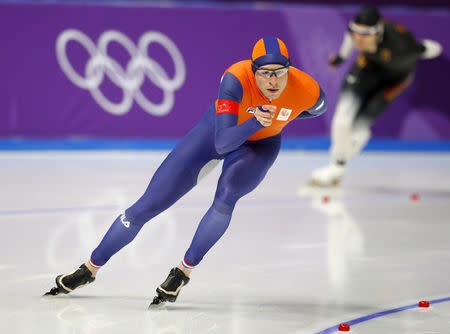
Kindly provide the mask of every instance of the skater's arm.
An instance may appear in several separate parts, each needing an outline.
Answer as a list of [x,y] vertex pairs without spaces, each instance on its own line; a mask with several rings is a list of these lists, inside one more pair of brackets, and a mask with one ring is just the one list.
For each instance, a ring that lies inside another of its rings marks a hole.
[[343,41],[340,49],[338,54],[336,55],[332,55],[329,60],[329,65],[332,67],[336,67],[338,66],[345,60],[349,57],[354,48],[354,45],[353,40],[349,31],[347,31],[344,35]]
[[320,94],[318,99],[314,106],[302,112],[296,119],[303,119],[316,117],[322,115],[327,109],[327,100],[326,95],[322,89],[320,87]]
[[238,126],[238,120],[239,104],[242,100],[243,92],[242,86],[239,80],[232,74],[228,72],[222,78],[219,90],[219,95],[216,106],[215,135],[215,143],[216,151],[220,154],[225,154],[236,149],[241,145],[252,135],[264,127],[254,116]]
[[238,121],[238,116],[234,114],[226,113],[222,114],[216,115],[216,120],[215,143],[216,151],[220,154],[225,154],[236,149],[241,145],[252,135],[264,127],[255,117],[253,117],[239,125],[237,125]]

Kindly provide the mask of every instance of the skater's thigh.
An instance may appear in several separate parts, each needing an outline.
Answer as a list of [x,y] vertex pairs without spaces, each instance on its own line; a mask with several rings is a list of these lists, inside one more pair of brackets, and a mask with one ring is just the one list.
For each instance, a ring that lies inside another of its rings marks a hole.
[[377,69],[370,65],[362,67],[357,63],[355,63],[347,75],[344,82],[342,86],[341,93],[345,91],[352,91],[354,94],[362,99],[372,94],[375,90],[379,88],[382,83],[383,79],[383,73]]
[[181,140],[166,158],[154,174],[144,194],[130,207],[126,211],[127,217],[134,219],[139,223],[144,223],[161,212],[168,208],[195,186],[199,175],[203,167],[207,165],[211,160],[221,158],[215,151],[214,142],[213,126],[209,120],[204,118],[200,123]]
[[354,126],[358,128],[369,128],[386,110],[390,104],[390,101],[387,101],[383,96],[383,92],[379,91],[366,101],[362,108],[358,112],[355,118]]
[[355,120],[355,126],[368,127],[372,125],[387,109],[396,97],[397,97],[409,86],[412,81],[412,75],[404,79],[386,82],[381,85],[374,94],[370,96],[359,111]]
[[345,81],[341,89],[332,123],[332,129],[336,130],[344,128],[351,128],[357,116],[364,108],[372,97],[381,88],[381,81],[380,74],[368,68],[360,68],[356,63],[347,76]]
[[209,122],[203,122],[197,126],[183,138],[169,154],[154,174],[147,191],[152,191],[157,193],[175,191],[183,193],[187,191],[195,185],[200,172],[205,165],[210,161],[214,159],[221,159],[215,150],[214,141],[214,129]]
[[263,140],[254,142],[248,142],[243,145],[237,150],[232,152],[225,158],[221,175],[219,179],[216,196],[218,198],[229,204],[233,204],[241,197],[255,189],[259,183],[263,180],[267,172],[274,162],[279,152],[281,141],[280,135]]

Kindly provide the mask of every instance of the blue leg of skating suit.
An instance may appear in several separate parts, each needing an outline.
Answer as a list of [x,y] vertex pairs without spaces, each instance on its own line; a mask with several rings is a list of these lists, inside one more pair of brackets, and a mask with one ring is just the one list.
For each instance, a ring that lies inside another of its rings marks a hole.
[[219,181],[213,204],[202,219],[200,223],[190,246],[185,255],[184,261],[190,266],[196,266],[213,245],[219,240],[226,230],[229,224],[235,204],[242,197],[255,189],[265,176],[268,170],[274,162],[278,154],[280,146],[280,135],[255,142],[247,142],[238,149],[228,154],[224,161],[223,169]]
[[[196,185],[199,172],[211,159],[224,159],[215,151],[214,140],[214,108],[210,107],[198,125],[184,137],[162,163],[153,176],[145,192],[140,199],[115,220],[97,248],[92,252],[91,259],[94,264],[101,266],[108,262],[109,258],[133,240],[145,223],[168,208]],[[256,142],[247,142],[237,150],[230,153],[225,157],[224,165],[213,204],[204,217],[201,222],[185,258],[187,262],[195,266],[222,235],[228,226],[234,206],[237,200],[254,189],[261,181],[275,160],[279,150],[280,142],[280,135]]]

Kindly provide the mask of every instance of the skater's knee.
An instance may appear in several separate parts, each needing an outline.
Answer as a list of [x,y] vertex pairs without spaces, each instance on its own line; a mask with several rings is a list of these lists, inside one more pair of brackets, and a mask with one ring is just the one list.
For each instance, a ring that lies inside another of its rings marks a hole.
[[217,211],[223,214],[232,214],[236,201],[238,200],[231,196],[224,196],[222,193],[222,196],[216,196],[213,203],[212,207]]
[[364,142],[369,140],[371,136],[371,131],[369,126],[365,124],[360,123],[356,123],[353,132],[353,139],[359,142]]
[[165,208],[161,206],[157,205],[157,203],[148,203],[144,204],[136,203],[125,211],[123,219],[123,225],[128,224],[131,226],[141,227],[150,220],[163,211]]
[[353,115],[347,114],[342,114],[333,119],[332,126],[334,130],[346,130],[351,128],[353,123],[354,119]]
[[346,130],[351,128],[356,117],[357,112],[359,108],[359,104],[355,99],[351,98],[341,98],[341,99],[336,107],[336,111],[332,121],[332,126],[334,130]]
[[215,202],[217,202],[217,205],[225,211],[232,211],[234,207],[238,200],[255,189],[262,180],[263,179],[268,168],[265,169],[257,170],[252,174],[245,177],[234,178],[233,180],[220,181],[215,195]]

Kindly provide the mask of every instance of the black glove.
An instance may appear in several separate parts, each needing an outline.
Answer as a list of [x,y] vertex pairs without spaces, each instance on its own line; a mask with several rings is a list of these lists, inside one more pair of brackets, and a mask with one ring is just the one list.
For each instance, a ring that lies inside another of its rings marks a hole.
[[345,60],[339,55],[338,55],[333,58],[335,59],[330,60],[329,64],[333,66],[338,66]]

